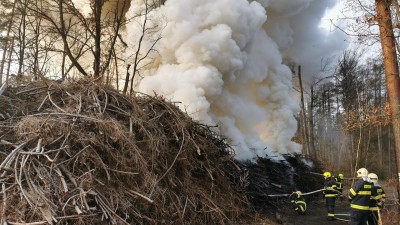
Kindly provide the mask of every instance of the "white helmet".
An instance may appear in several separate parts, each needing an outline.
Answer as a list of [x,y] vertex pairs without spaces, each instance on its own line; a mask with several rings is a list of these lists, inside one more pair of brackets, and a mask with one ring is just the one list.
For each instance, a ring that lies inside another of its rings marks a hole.
[[377,183],[378,181],[378,176],[374,173],[369,173],[368,176],[368,181],[373,183]]
[[368,170],[365,168],[360,168],[357,172],[357,177],[367,177],[368,175]]

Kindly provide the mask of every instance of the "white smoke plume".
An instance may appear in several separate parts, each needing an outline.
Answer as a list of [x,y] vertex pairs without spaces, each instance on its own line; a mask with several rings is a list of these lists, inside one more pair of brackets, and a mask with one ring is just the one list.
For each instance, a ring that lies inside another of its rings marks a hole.
[[[348,45],[346,34],[338,30],[335,32],[330,32],[320,27],[321,19],[328,9],[332,8],[340,1],[334,0],[326,0],[322,1],[316,0],[300,0],[296,1],[290,0],[284,0],[280,1],[271,1],[271,9],[268,13],[268,20],[265,26],[268,33],[278,44],[285,58],[289,58],[298,64],[302,66],[304,79],[302,84],[309,85],[313,76],[318,75],[324,65],[320,62],[327,60],[333,56],[338,56]],[[289,38],[281,38],[283,37],[291,37]]]
[[86,17],[87,17],[91,14],[92,10],[90,6],[91,6],[91,0],[71,0],[75,7],[75,8],[79,9],[80,12]]
[[[334,6],[335,0],[322,1],[318,0],[261,0],[257,1],[237,0],[167,0],[163,6],[148,15],[149,22],[156,24],[163,20],[167,20],[162,31],[162,39],[156,44],[157,53],[149,56],[152,61],[151,67],[141,72],[142,77],[138,78],[137,90],[149,94],[156,93],[176,102],[182,102],[178,105],[195,119],[209,125],[217,125],[220,132],[229,139],[235,150],[237,160],[253,160],[259,157],[274,156],[285,153],[296,153],[300,151],[301,146],[291,141],[297,129],[297,123],[294,116],[299,110],[297,99],[292,96],[292,71],[282,63],[284,57],[306,66],[307,73],[314,74],[320,60],[326,53],[343,48],[343,44],[335,45],[337,38],[325,34],[318,26],[326,8]],[[133,49],[127,49],[127,55],[132,55],[136,48],[135,44],[141,35],[141,28],[136,21],[127,25],[127,39]],[[143,1],[133,0],[127,16],[137,15],[138,11],[143,10]],[[152,45],[152,41],[144,41],[141,46],[144,52]]]

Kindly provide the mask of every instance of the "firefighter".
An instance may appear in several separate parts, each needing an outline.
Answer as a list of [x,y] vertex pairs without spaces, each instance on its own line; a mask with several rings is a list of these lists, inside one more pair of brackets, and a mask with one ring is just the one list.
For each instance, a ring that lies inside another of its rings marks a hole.
[[335,206],[335,202],[337,197],[337,193],[335,180],[333,178],[330,172],[324,172],[323,177],[324,175],[325,180],[324,184],[324,188],[325,190],[323,191],[324,197],[326,200],[326,205],[328,214],[327,215],[327,220],[330,221],[334,220],[335,218],[334,210]]
[[368,182],[368,171],[364,168],[360,168],[357,172],[357,177],[361,178],[350,188],[348,196],[350,202],[351,212],[350,220],[351,218],[351,225],[367,225],[367,223],[369,212],[369,203],[371,195],[372,183]]
[[300,191],[295,191],[297,192],[293,192],[289,197],[290,200],[292,204],[292,207],[298,214],[303,215],[305,214],[307,207],[305,200]]
[[369,173],[368,176],[368,181],[372,183],[371,200],[370,198],[369,209],[370,211],[368,219],[368,225],[378,225],[379,218],[379,214],[378,211],[381,210],[385,201],[386,197],[385,193],[383,189],[378,183],[378,176],[374,173]]
[[344,175],[341,173],[340,172],[336,178],[335,176],[335,181],[337,190],[341,193],[338,195],[342,196],[343,188],[343,181]]

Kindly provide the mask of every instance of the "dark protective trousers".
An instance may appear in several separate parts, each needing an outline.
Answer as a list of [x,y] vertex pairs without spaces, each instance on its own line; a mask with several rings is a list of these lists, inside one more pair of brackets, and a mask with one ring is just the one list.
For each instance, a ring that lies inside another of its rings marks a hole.
[[370,211],[369,215],[368,216],[368,225],[378,225],[378,220],[379,218],[378,211]]
[[327,197],[326,200],[326,204],[328,215],[328,217],[334,217],[334,212],[335,214],[334,210],[335,206],[336,197]]
[[349,224],[354,225],[367,225],[368,218],[370,210],[366,211],[356,210],[352,209],[351,212],[351,217],[350,215],[351,223]]

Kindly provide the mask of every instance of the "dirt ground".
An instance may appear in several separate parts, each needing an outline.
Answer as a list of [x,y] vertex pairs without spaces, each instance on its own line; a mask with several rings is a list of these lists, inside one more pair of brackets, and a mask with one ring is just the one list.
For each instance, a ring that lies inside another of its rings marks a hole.
[[307,211],[305,215],[299,215],[293,211],[287,209],[281,212],[282,216],[282,224],[287,225],[320,225],[324,224],[341,225],[347,225],[349,224],[348,220],[351,218],[349,217],[350,211],[349,202],[345,199],[341,201],[340,199],[337,200],[335,210],[336,217],[337,219],[333,221],[327,221],[327,211],[325,205],[325,200],[322,199],[317,201],[312,202],[308,202],[307,207]]

